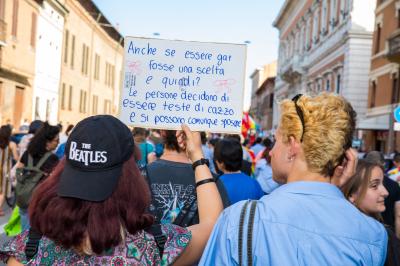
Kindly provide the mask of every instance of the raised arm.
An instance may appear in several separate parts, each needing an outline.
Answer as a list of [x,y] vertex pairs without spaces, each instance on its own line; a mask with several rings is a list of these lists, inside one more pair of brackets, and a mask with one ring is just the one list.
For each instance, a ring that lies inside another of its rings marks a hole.
[[[208,239],[219,215],[223,211],[223,206],[221,198],[215,182],[208,182],[196,187],[198,205],[199,219],[199,224],[188,227],[192,234],[192,238],[189,244],[183,253],[173,265],[192,265],[200,259]],[[182,131],[177,132],[178,143],[186,152],[191,161],[194,162],[204,157],[201,147],[200,132],[191,132],[189,128],[185,125],[182,125]],[[213,177],[209,169],[206,165],[201,165],[195,168],[195,179],[196,183]]]

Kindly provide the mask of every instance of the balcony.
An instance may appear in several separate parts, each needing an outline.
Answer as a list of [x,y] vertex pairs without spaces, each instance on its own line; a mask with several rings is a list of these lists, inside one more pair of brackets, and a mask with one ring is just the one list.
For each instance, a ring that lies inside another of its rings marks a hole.
[[400,65],[400,29],[398,29],[388,38],[389,50],[387,54],[387,56],[388,60],[392,62],[399,63]]
[[0,46],[4,46],[6,43],[6,37],[7,23],[2,19],[0,19]]
[[296,81],[297,77],[300,77],[303,73],[303,72],[301,64],[302,62],[302,58],[298,55],[294,55],[291,59],[286,62],[285,63],[280,69],[279,72],[281,79],[289,83],[293,83]]

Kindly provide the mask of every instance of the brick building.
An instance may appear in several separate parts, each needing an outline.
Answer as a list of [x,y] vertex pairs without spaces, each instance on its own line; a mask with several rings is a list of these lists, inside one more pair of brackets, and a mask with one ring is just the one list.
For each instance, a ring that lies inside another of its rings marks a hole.
[[395,150],[400,151],[400,134],[389,129],[393,127],[393,109],[400,103],[399,86],[400,41],[400,1],[390,0],[376,0],[374,33],[372,50],[371,65],[371,69],[369,77],[369,83],[368,104],[367,117],[365,121],[365,128],[368,129],[365,133],[364,138],[365,142],[364,147],[367,151],[372,150],[379,150],[388,153]]

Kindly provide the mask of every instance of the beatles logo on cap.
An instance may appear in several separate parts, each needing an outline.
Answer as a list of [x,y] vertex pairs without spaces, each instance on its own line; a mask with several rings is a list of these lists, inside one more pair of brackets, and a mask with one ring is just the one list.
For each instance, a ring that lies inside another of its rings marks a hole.
[[95,151],[91,150],[91,144],[83,143],[81,143],[81,148],[83,149],[78,149],[77,147],[77,143],[73,141],[71,141],[68,159],[74,161],[80,162],[85,164],[87,167],[89,164],[96,163],[103,163],[103,164],[107,162],[107,151]]

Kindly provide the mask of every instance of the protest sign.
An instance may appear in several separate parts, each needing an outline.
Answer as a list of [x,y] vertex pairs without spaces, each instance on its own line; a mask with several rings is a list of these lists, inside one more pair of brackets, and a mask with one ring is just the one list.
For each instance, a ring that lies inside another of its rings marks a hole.
[[246,45],[209,43],[126,37],[124,47],[124,79],[122,87],[120,103],[120,119],[127,124],[138,127],[168,129],[180,129],[183,122],[193,130],[226,133],[240,133],[242,116],[245,71]]

